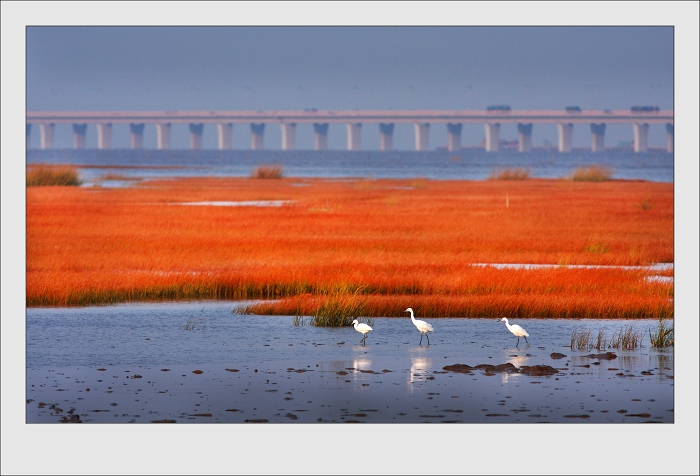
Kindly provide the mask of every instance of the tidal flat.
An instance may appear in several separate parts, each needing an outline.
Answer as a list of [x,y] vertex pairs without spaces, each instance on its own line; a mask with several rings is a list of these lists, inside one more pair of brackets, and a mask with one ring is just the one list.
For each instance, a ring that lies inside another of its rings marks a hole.
[[[240,315],[232,311],[247,302],[221,301],[191,301],[66,308],[27,308],[26,423],[375,423],[674,423],[674,348],[656,349],[649,342],[649,331],[658,326],[658,320],[510,319],[529,331],[528,343],[517,339],[494,318],[426,318],[435,328],[427,345],[408,318],[375,318],[365,345],[353,327],[329,328],[295,324],[291,316]],[[603,330],[608,334],[631,326],[641,334],[641,347],[632,350],[610,349],[571,350],[571,333],[580,329]],[[523,369],[537,366],[551,369],[550,375],[530,376]]]

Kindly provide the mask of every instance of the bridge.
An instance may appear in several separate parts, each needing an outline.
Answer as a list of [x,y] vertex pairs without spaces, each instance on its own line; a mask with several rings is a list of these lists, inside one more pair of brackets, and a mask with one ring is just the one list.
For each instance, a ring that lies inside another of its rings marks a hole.
[[381,151],[393,150],[393,130],[396,123],[414,123],[416,151],[428,150],[430,124],[446,124],[448,135],[448,150],[460,150],[462,124],[482,123],[485,128],[485,150],[494,153],[499,147],[500,124],[518,124],[518,151],[525,152],[532,148],[532,129],[535,124],[556,124],[558,132],[558,151],[571,152],[573,125],[585,125],[590,127],[592,152],[604,151],[605,124],[629,124],[633,127],[634,152],[646,152],[649,126],[653,124],[665,126],[667,133],[667,152],[673,152],[673,111],[650,108],[639,110],[581,110],[575,107],[562,110],[513,110],[502,108],[482,111],[470,110],[346,110],[190,111],[103,111],[69,112],[53,111],[43,112],[27,111],[26,116],[26,140],[28,148],[32,125],[39,125],[42,149],[53,149],[54,124],[72,124],[74,148],[85,148],[88,123],[96,125],[98,149],[107,149],[111,147],[112,124],[129,124],[132,149],[143,148],[144,124],[156,124],[157,149],[170,149],[171,124],[189,124],[190,149],[201,149],[204,125],[216,125],[218,133],[218,149],[230,150],[233,124],[248,124],[251,132],[251,150],[264,149],[264,131],[267,124],[280,124],[283,150],[295,150],[296,124],[313,124],[315,150],[326,150],[329,124],[344,124],[347,132],[347,150],[360,150],[362,124],[378,124]]

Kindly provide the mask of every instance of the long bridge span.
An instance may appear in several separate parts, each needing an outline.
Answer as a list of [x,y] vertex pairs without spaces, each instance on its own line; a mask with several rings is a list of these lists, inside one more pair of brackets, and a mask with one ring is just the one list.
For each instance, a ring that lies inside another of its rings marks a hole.
[[347,150],[360,150],[362,124],[378,124],[381,151],[393,150],[393,130],[396,123],[414,123],[415,150],[428,150],[430,124],[446,124],[448,135],[448,150],[460,150],[462,124],[484,123],[486,151],[498,151],[500,124],[518,124],[518,151],[525,152],[532,148],[532,129],[535,124],[556,124],[558,133],[558,151],[571,152],[573,125],[589,126],[591,134],[591,149],[594,153],[603,151],[606,124],[629,124],[633,127],[634,152],[646,152],[649,126],[653,124],[665,126],[667,133],[667,152],[673,152],[673,111],[656,109],[639,111],[629,110],[484,110],[312,110],[225,111],[46,111],[42,112],[30,111],[26,113],[26,139],[28,148],[32,125],[38,125],[41,133],[40,148],[53,149],[54,124],[72,124],[74,148],[85,148],[88,123],[96,126],[98,149],[110,149],[112,124],[130,124],[131,149],[143,148],[144,124],[156,124],[157,149],[170,149],[171,124],[189,124],[190,149],[201,149],[204,125],[216,125],[218,134],[218,148],[222,150],[231,149],[233,124],[248,124],[251,132],[251,150],[261,150],[264,146],[265,125],[278,124],[281,128],[281,150],[295,150],[296,124],[313,124],[315,150],[326,150],[329,124],[344,124],[347,132]]

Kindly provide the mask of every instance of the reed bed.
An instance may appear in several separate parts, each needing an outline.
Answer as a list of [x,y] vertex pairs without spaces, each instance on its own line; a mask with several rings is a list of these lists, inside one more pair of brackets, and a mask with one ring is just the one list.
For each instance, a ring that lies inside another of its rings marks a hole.
[[523,168],[506,168],[504,169],[496,169],[492,171],[488,178],[490,180],[528,180],[531,176],[531,170]]
[[[275,305],[274,314],[315,316],[319,307],[337,291],[337,312],[348,312],[363,299],[363,317],[398,316],[409,306],[427,317],[496,317],[507,314],[515,317],[672,318],[673,282],[648,282],[646,270],[582,269],[572,265],[637,265],[673,261],[673,184],[642,182],[577,183],[572,181],[535,179],[513,182],[420,181],[426,186],[415,187],[412,180],[372,180],[371,186],[358,187],[362,180],[339,181],[315,179],[248,180],[244,178],[201,178],[139,182],[138,187],[93,189],[70,187],[33,187],[27,190],[27,306],[64,306],[181,299],[244,299],[277,300],[255,309],[258,313]],[[177,202],[289,200],[293,205],[282,207],[205,207],[177,206]],[[501,269],[474,263],[562,264],[553,269]],[[644,211],[639,205],[645,196],[654,200],[654,207]],[[507,190],[511,207],[502,207]]]
[[612,180],[613,176],[613,171],[611,168],[597,165],[592,165],[587,167],[582,167],[575,170],[569,175],[569,179],[575,181],[596,182],[600,182]]
[[[578,328],[573,330],[571,335],[570,348],[577,350],[589,350],[594,348],[601,350],[607,348],[611,348],[627,350],[633,350],[641,346],[642,342],[642,333],[631,325],[623,328],[616,330],[609,339],[606,336],[605,329],[600,329],[595,340],[592,337],[592,331],[587,328]],[[659,325],[656,333],[649,331],[651,347],[668,347],[674,345],[673,336],[673,328],[668,326],[665,318],[659,318]]]
[[109,172],[104,174],[96,179],[99,181],[139,181],[143,179],[139,177],[135,177],[113,172]]
[[47,186],[78,186],[82,184],[80,177],[76,168],[71,166],[34,165],[27,168],[26,179],[26,187]]
[[635,349],[641,345],[641,333],[632,326],[628,326],[623,329],[620,329],[614,332],[609,342],[609,347],[627,350]]
[[670,324],[667,319],[660,318],[655,333],[651,329],[649,332],[651,346],[657,348],[674,347],[674,328],[671,321]]
[[579,329],[577,328],[572,331],[570,342],[570,348],[576,350],[587,350],[591,348],[591,330],[587,328],[585,329]]
[[274,164],[272,165],[262,164],[254,169],[251,174],[251,178],[262,179],[279,179],[283,177],[283,166]]

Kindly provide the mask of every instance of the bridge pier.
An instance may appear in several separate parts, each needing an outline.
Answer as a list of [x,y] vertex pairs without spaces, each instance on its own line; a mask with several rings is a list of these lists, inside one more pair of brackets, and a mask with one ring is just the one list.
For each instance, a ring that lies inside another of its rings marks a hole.
[[281,126],[282,150],[295,150],[295,139],[296,123],[282,123]]
[[592,152],[604,152],[604,136],[606,125],[605,123],[596,124],[592,123],[590,124],[592,143],[591,148]]
[[519,152],[529,152],[532,147],[532,135],[533,123],[517,123],[518,137],[519,142],[518,147]]
[[53,140],[55,125],[52,123],[40,123],[41,143],[41,149],[49,149],[53,148]]
[[170,143],[171,123],[157,123],[156,125],[157,145],[157,149],[160,150],[170,149]]
[[393,139],[394,123],[379,123],[380,135],[380,151],[389,151],[393,150]]
[[415,137],[415,151],[427,151],[429,147],[428,143],[429,135],[429,123],[414,123]]
[[667,146],[666,148],[667,152],[672,153],[674,152],[674,124],[666,124],[667,138]]
[[142,122],[141,124],[131,123],[130,125],[130,129],[131,149],[142,149],[143,147],[144,124]]
[[86,145],[86,138],[87,124],[73,124],[72,129],[73,127],[73,144],[75,149],[84,149]]
[[112,123],[97,123],[97,129],[98,149],[111,149],[111,137]]
[[190,139],[190,149],[198,150],[202,149],[203,141],[203,131],[204,123],[189,123]]
[[230,150],[232,147],[232,135],[233,123],[217,123],[218,139],[218,146],[219,150]]
[[347,123],[347,142],[349,151],[355,151],[360,150],[361,146],[361,123]]
[[648,131],[649,125],[644,123],[633,123],[634,143],[634,152],[639,153],[644,153],[648,151]]
[[558,135],[558,148],[559,152],[567,153],[571,151],[572,145],[572,141],[573,123],[557,123]]
[[461,150],[461,139],[462,123],[447,123],[448,135],[448,143],[447,145],[448,151],[457,151]]
[[314,133],[314,147],[316,151],[323,150],[327,150],[327,139],[329,124],[327,123],[313,123]]
[[499,148],[499,137],[500,123],[486,123],[485,126],[485,150],[488,152],[497,152]]
[[264,146],[264,133],[265,123],[251,123],[251,150],[263,150]]

